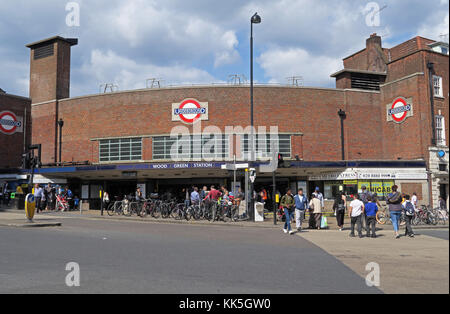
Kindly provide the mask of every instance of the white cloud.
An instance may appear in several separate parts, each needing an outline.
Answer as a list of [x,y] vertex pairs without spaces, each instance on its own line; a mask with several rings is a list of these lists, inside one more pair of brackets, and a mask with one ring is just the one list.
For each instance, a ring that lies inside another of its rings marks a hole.
[[125,46],[135,49],[147,49],[148,58],[153,57],[160,58],[164,55],[166,62],[183,62],[189,60],[198,60],[203,62],[206,57],[212,58],[211,63],[216,67],[232,63],[239,60],[239,54],[237,50],[238,42],[235,31],[224,26],[214,20],[210,20],[207,15],[198,15],[182,11],[178,11],[176,7],[172,7],[156,1],[135,0],[137,1],[121,2],[111,9],[103,11],[92,12],[88,19],[98,30],[103,36],[115,41],[119,38]]
[[121,56],[110,50],[106,51],[96,50],[92,50],[90,60],[85,63],[77,74],[85,78],[79,81],[83,84],[74,87],[76,95],[78,90],[89,89],[91,92],[98,91],[100,84],[108,83],[112,83],[118,86],[120,90],[138,89],[146,87],[146,80],[150,78],[163,78],[165,82],[181,84],[202,83],[209,84],[216,80],[206,71],[192,67],[188,67],[183,65],[165,66],[160,66],[152,64],[141,64],[127,57]]
[[[431,19],[426,23],[422,24],[418,31],[418,35],[428,38],[440,41],[448,41],[449,27],[449,14],[447,10],[445,17],[441,14],[435,14],[432,19]],[[443,36],[440,35],[447,35]]]
[[334,73],[342,67],[342,63],[340,59],[323,56],[316,56],[310,55],[307,51],[300,48],[293,48],[287,49],[275,48],[263,53],[258,59],[258,62],[264,70],[266,75],[271,83],[287,83],[287,78],[294,76],[303,76],[305,86],[314,86],[333,87],[334,83],[334,79],[330,78],[330,74]]

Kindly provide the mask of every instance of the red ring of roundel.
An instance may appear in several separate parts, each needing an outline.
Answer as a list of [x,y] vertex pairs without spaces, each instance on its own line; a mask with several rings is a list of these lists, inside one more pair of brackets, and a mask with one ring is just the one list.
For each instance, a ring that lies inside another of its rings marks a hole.
[[[9,112],[4,112],[4,113],[0,115],[0,119],[7,115],[11,116],[15,122],[17,122],[17,118],[16,117],[13,113]],[[13,133],[17,128],[17,126],[15,126],[10,130],[8,130],[4,129],[2,125],[0,123],[0,130],[6,133]]]
[[[394,114],[392,114],[392,116],[393,120],[397,122],[401,122],[405,119],[407,115],[407,111],[406,110],[400,118],[396,118]],[[402,98],[397,98],[393,103],[391,110],[392,109],[394,109],[396,104],[399,102],[401,102],[405,105],[403,106],[407,106],[407,102]]]
[[[181,103],[179,109],[183,109],[185,105],[189,103],[193,103],[197,108],[201,108],[200,104],[196,101],[192,99],[188,99]],[[186,118],[181,114],[179,115],[181,120],[187,123],[193,123],[201,117],[201,114],[199,114],[195,117],[192,119],[188,119]]]

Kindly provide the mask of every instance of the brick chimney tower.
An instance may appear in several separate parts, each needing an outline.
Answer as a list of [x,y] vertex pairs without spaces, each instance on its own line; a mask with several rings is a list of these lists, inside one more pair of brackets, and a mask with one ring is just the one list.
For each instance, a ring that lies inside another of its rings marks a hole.
[[25,46],[31,49],[30,68],[30,97],[33,103],[38,103],[48,101],[61,99],[69,97],[70,81],[70,68],[71,46],[78,45],[78,39],[68,39],[57,36],[46,39]]
[[78,44],[78,39],[68,39],[57,36],[26,45],[31,49],[30,60],[30,96],[32,103],[31,114],[33,126],[34,124],[42,127],[32,127],[32,143],[37,144],[42,144],[42,163],[56,163],[58,160],[58,149],[62,149],[60,141],[62,129],[58,130],[59,112],[59,99],[70,98],[70,67],[71,47]]
[[367,70],[377,72],[387,72],[387,61],[383,51],[381,37],[374,33],[366,40],[367,62]]

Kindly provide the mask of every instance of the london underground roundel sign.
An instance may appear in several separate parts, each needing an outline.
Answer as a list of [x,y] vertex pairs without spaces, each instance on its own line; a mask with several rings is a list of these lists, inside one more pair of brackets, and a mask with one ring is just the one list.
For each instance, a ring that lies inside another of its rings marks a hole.
[[7,111],[2,111],[4,112],[0,112],[0,132],[9,135],[16,133],[22,126],[22,123],[13,112]]
[[412,109],[412,106],[409,104],[407,102],[403,97],[398,97],[393,102],[391,107],[388,111],[388,115],[391,116],[392,120],[397,123],[401,123],[405,121]]
[[194,99],[187,99],[178,104],[173,104],[173,120],[176,121],[182,120],[181,121],[188,124],[192,124],[200,120],[203,116],[207,115],[207,103],[201,103]]

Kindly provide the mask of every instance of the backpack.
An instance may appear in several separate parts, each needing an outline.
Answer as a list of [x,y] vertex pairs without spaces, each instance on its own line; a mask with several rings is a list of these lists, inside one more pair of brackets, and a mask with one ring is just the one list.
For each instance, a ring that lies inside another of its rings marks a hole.
[[406,214],[406,215],[410,216],[414,216],[415,212],[415,209],[412,203],[410,202],[406,202],[406,203],[404,207]]

